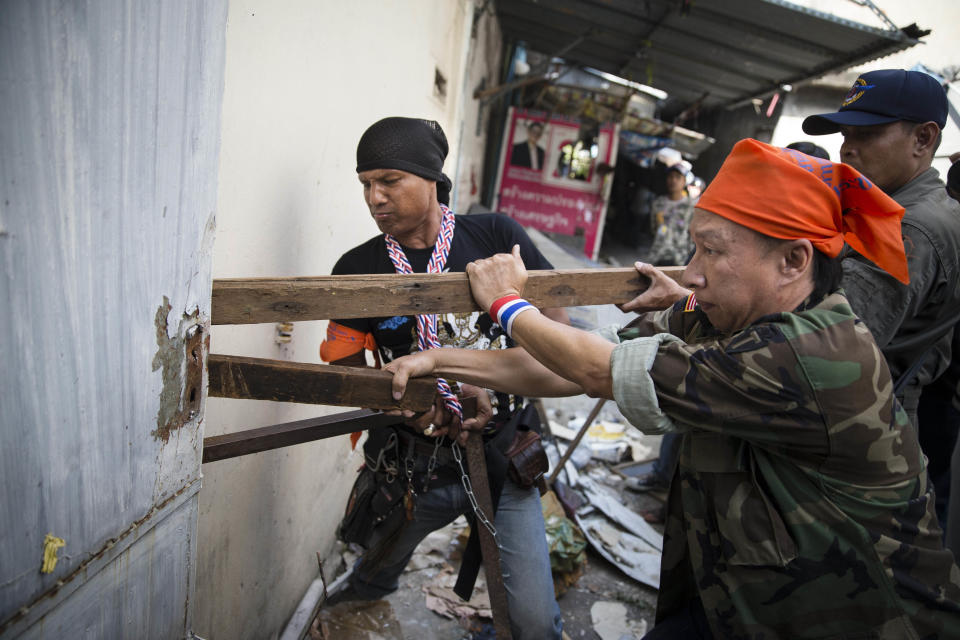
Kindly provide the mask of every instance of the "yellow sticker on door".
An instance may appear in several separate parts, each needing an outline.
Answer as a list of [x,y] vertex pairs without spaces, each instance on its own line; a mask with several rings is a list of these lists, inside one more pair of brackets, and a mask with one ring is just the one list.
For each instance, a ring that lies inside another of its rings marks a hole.
[[41,573],[48,574],[53,572],[58,560],[57,551],[66,544],[64,539],[56,537],[49,533],[45,537],[44,541],[43,556],[43,561],[41,569]]

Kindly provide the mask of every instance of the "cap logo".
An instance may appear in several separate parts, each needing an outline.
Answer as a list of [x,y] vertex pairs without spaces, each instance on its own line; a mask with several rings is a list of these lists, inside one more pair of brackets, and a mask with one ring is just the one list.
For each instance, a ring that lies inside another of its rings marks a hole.
[[841,107],[846,107],[855,102],[863,96],[866,91],[875,87],[877,85],[868,85],[862,77],[856,80],[850,90],[846,95],[842,103]]

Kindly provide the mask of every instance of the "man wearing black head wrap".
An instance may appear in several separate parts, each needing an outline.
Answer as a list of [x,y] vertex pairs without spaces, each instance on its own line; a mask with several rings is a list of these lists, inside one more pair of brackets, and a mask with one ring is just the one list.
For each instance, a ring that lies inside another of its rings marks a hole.
[[361,138],[357,150],[357,174],[379,169],[395,169],[407,172],[437,183],[437,200],[447,206],[452,186],[450,179],[441,171],[448,151],[448,144],[443,131],[435,121],[396,117],[382,119],[368,128]]
[[[381,273],[463,272],[469,262],[508,251],[519,244],[527,269],[552,269],[517,222],[502,214],[454,215],[447,206],[452,183],[442,170],[448,147],[443,131],[435,121],[390,116],[375,123],[362,135],[357,150],[357,171],[369,212],[382,233],[342,255],[332,271],[335,275]],[[367,460],[366,480],[379,487],[399,487],[413,506],[412,520],[387,516],[366,539],[348,534],[349,514],[340,530],[341,537],[367,547],[345,588],[327,598],[328,604],[347,600],[380,598],[397,589],[398,579],[422,538],[463,514],[472,515],[445,427],[434,427],[447,422],[447,411],[442,404],[422,417],[370,433],[363,449]],[[539,496],[535,487],[523,488],[506,476],[506,459],[502,453],[510,445],[517,429],[532,422],[533,411],[522,408],[523,398],[496,393],[488,416],[463,422],[464,429],[484,429],[491,493],[498,504],[495,519],[514,638],[538,640],[561,637],[562,620],[554,593]],[[514,344],[486,312],[438,315],[434,331],[425,317],[402,316],[331,320],[320,356],[329,363],[365,366],[365,349],[372,350],[377,364],[428,347],[432,337],[439,345],[484,349],[508,348]],[[474,542],[465,554],[457,592],[468,598],[477,569],[478,549]],[[556,319],[567,320],[564,310],[544,310]],[[464,386],[464,393],[484,393]]]

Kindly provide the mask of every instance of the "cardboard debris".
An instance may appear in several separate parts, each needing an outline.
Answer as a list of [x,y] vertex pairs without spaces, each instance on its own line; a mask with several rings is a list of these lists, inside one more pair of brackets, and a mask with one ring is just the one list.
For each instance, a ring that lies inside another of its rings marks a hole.
[[484,577],[481,573],[477,580],[471,599],[467,603],[454,593],[453,589],[457,579],[457,575],[453,568],[447,566],[428,583],[421,588],[426,595],[426,604],[427,608],[442,616],[460,621],[464,627],[469,627],[470,621],[480,618],[492,620],[492,612]]
[[[625,456],[629,447],[625,434],[626,428],[624,424],[599,418],[589,427],[581,445],[589,449],[593,458],[602,461],[614,463],[620,462]],[[578,422],[581,427],[586,418],[580,420],[579,416],[568,424],[569,428],[573,423]]]
[[308,631],[311,640],[404,640],[400,624],[396,618],[392,606],[385,600],[348,602],[321,609]]
[[575,428],[570,428],[559,423],[553,420],[549,420],[550,431],[553,436],[568,441],[572,441],[576,436],[579,430],[579,427]]
[[596,601],[591,608],[591,620],[594,630],[601,640],[631,640],[635,638],[640,638],[647,633],[647,625],[644,620],[634,621],[627,620],[627,607],[622,602],[608,601]]

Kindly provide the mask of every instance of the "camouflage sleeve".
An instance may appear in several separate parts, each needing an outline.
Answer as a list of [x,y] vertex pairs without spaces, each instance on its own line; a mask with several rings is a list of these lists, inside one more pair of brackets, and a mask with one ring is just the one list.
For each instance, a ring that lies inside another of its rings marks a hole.
[[668,333],[691,341],[702,335],[708,335],[717,333],[712,328],[702,311],[697,308],[693,312],[685,310],[686,298],[675,303],[669,308],[663,310],[644,313],[638,316],[619,331],[621,341],[628,340],[643,336],[651,336],[662,333]]
[[[614,396],[621,411],[636,426],[649,434],[672,428],[682,430],[689,425],[777,448],[805,447],[810,453],[821,455],[828,450],[826,429],[801,365],[789,343],[774,325],[762,325],[729,338],[709,339],[693,344],[662,334],[649,338],[639,338],[620,343],[611,356]],[[659,416],[660,412],[669,417],[676,426],[670,427]]]
[[650,434],[658,434],[675,430],[674,424],[660,409],[654,384],[649,373],[662,343],[679,342],[679,338],[665,333],[660,333],[653,336],[636,338],[620,344],[614,348],[610,362],[613,381],[613,395],[619,409],[629,422],[645,433]]
[[642,336],[650,336],[660,333],[669,333],[669,319],[673,309],[666,309],[664,310],[644,313],[639,315],[620,330],[621,340]]

